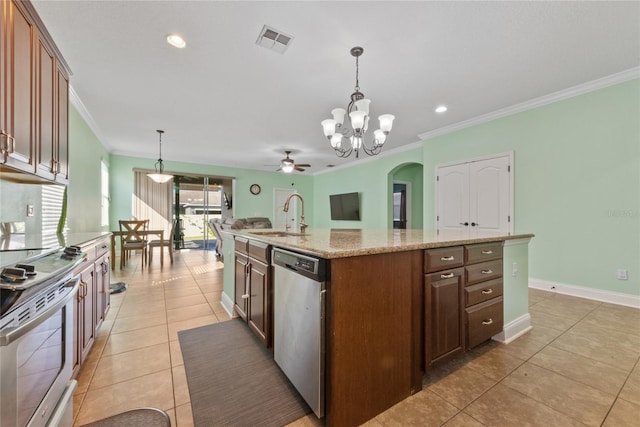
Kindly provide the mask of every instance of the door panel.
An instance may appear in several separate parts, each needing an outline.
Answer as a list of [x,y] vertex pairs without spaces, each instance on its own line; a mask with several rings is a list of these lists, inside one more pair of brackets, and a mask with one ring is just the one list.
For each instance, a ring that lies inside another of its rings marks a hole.
[[297,213],[299,200],[295,199],[290,202],[289,212],[284,212],[283,209],[285,202],[290,195],[297,191],[294,189],[274,189],[274,220],[273,225],[274,229],[284,230],[288,226],[291,231],[297,231],[298,227],[298,217]]
[[437,215],[438,221],[438,229],[442,230],[459,229],[467,228],[464,223],[469,221],[469,187],[468,164],[462,164],[443,167],[438,169],[438,183],[437,181],[438,207]]
[[506,155],[500,157],[490,158],[437,168],[438,180],[436,184],[437,200],[436,212],[437,216],[437,226],[438,230],[459,229],[474,229],[507,232],[512,232],[512,224],[509,219],[512,214],[510,156]]

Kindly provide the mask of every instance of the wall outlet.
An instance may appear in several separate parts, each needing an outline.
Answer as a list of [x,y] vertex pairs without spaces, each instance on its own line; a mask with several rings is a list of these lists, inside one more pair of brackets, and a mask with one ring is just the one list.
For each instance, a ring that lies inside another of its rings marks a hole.
[[512,267],[512,277],[516,277],[517,275],[518,270],[517,267],[517,262],[513,262]]
[[33,217],[34,215],[34,206],[32,205],[27,205],[27,211],[26,213],[27,217]]
[[628,280],[628,271],[625,269],[618,269],[617,272],[617,279],[620,280]]

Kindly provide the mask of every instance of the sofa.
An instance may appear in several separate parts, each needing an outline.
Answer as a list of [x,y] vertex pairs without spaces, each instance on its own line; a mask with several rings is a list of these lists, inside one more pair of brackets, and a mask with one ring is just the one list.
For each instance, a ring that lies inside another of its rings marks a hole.
[[269,218],[263,217],[249,217],[247,218],[215,218],[209,220],[209,226],[216,238],[216,246],[215,251],[217,257],[223,260],[222,248],[223,242],[221,231],[232,229],[232,230],[251,229],[257,229],[272,228],[272,224]]

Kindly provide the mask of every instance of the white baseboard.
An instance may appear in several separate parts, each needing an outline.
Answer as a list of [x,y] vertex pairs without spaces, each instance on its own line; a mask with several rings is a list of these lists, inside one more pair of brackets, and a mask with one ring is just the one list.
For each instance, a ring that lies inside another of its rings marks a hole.
[[541,279],[529,278],[528,284],[530,288],[554,292],[561,294],[573,296],[614,304],[640,309],[640,296],[632,295],[600,290],[555,282],[546,281]]
[[531,322],[531,318],[528,312],[526,314],[505,325],[502,332],[492,337],[493,340],[506,344],[508,344],[526,333],[532,329]]
[[222,293],[221,300],[221,304],[225,310],[229,315],[231,318],[237,317],[233,308],[234,305],[232,300],[223,292]]

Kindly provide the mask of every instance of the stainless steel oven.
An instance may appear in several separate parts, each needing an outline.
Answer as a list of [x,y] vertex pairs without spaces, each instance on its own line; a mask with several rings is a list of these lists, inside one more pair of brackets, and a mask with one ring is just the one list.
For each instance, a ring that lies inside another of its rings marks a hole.
[[75,256],[68,256],[61,250],[44,256],[28,264],[21,263],[3,270],[0,285],[2,293],[2,315],[0,322],[0,426],[7,427],[72,426],[72,396],[77,382],[71,379],[73,358],[74,313],[80,278],[72,276],[71,271],[78,261]]

